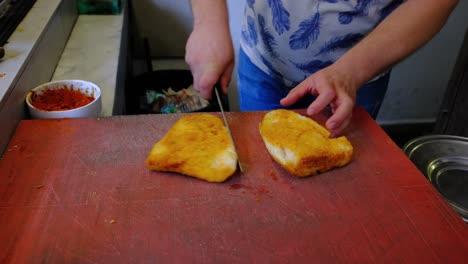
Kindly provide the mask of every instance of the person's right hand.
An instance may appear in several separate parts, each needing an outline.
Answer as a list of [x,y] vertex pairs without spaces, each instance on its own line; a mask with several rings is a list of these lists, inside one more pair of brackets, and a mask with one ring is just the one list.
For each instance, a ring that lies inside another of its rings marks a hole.
[[234,65],[234,52],[230,32],[227,26],[214,23],[207,24],[195,26],[187,42],[185,59],[191,69],[194,80],[194,88],[199,91],[202,97],[206,99],[211,99],[213,87],[219,81],[224,94],[228,93],[228,87],[231,77]]

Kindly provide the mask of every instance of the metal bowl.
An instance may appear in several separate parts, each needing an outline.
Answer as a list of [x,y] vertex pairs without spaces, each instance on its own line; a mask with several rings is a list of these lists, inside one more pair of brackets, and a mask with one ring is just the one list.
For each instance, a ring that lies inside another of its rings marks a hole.
[[468,138],[464,137],[445,135],[431,135],[415,138],[404,145],[403,151],[446,200],[467,223],[468,221]]

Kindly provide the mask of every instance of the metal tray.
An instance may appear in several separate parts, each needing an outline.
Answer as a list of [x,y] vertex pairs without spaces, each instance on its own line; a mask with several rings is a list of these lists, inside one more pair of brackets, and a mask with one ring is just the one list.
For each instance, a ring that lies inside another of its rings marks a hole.
[[468,138],[456,136],[444,135],[431,135],[415,138],[404,145],[403,151],[416,166],[426,177],[463,219],[466,222],[468,222]]

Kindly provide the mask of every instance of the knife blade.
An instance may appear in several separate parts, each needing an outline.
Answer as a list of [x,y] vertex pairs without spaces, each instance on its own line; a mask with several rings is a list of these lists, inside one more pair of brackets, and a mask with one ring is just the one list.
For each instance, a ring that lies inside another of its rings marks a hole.
[[214,88],[214,92],[217,99],[218,104],[224,121],[224,123],[228,131],[229,136],[232,143],[234,147],[234,150],[237,156],[237,161],[239,168],[242,174],[244,172],[241,164],[236,145],[233,138],[229,125],[227,121],[227,120],[219,94],[220,87],[217,83]]

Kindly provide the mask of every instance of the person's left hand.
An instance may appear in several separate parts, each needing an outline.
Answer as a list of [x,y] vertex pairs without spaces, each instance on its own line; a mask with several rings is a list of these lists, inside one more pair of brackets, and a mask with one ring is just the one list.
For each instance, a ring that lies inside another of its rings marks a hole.
[[316,98],[307,109],[307,114],[312,115],[321,111],[329,105],[333,114],[326,122],[326,127],[331,133],[331,138],[339,135],[349,124],[351,120],[353,108],[355,104],[356,94],[358,85],[352,77],[335,70],[332,65],[311,75],[297,86],[291,90],[287,96],[279,102],[284,106],[289,106],[293,104],[301,98],[308,94],[316,96]]

